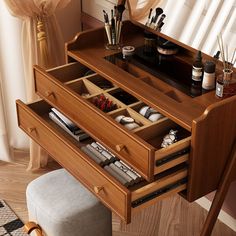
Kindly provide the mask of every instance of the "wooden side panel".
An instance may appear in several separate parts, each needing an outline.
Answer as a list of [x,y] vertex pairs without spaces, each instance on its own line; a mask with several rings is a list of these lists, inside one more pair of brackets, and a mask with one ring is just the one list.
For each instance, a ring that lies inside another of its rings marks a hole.
[[234,96],[218,102],[208,107],[202,116],[193,121],[192,138],[192,152],[190,156],[190,166],[187,198],[189,201],[193,201],[216,189],[232,148],[233,143],[236,138],[236,96]]

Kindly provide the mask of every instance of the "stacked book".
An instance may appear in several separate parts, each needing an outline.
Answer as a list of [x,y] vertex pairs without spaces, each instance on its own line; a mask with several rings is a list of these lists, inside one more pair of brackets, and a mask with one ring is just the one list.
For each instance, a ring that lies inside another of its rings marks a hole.
[[70,120],[56,109],[55,108],[51,108],[51,111],[49,112],[49,116],[51,120],[52,120],[64,130],[74,138],[79,141],[81,141],[89,137],[89,135],[87,134],[77,126]]
[[123,162],[117,159],[115,155],[98,142],[94,142],[92,143],[82,147],[81,150],[88,156],[98,164],[101,166],[110,174],[126,187],[131,186],[136,183],[141,182],[142,178],[139,174],[126,164]]

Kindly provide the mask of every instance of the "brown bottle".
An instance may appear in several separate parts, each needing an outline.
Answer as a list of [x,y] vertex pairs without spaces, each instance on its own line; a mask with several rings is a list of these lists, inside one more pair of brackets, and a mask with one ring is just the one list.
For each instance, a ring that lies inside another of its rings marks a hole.
[[203,72],[203,65],[202,60],[201,51],[198,51],[197,57],[196,58],[193,64],[192,69],[192,79],[194,83],[198,83],[198,84],[202,82]]

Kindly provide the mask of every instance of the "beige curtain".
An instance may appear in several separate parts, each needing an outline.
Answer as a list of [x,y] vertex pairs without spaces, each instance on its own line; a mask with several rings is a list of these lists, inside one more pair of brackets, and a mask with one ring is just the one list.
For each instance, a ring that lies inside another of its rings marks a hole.
[[151,8],[153,8],[153,10],[163,1],[161,0],[128,0],[128,5],[130,12],[130,16],[135,20],[140,20],[147,17]]
[[0,73],[0,138],[1,156],[1,160],[8,161],[12,161],[10,153],[10,151],[7,134],[5,118],[5,112],[3,99],[2,92],[2,77]]
[[[62,35],[54,14],[56,10],[65,7],[71,0],[4,0],[11,14],[21,19],[22,19],[22,50],[25,79],[27,98],[27,102],[35,101],[38,97],[35,93],[33,76],[33,72],[32,68],[34,64],[38,64],[46,68],[59,65],[64,63],[64,49],[63,45],[64,43]],[[32,139],[30,142],[30,161],[28,169],[32,170],[36,170],[47,165],[47,155]]]

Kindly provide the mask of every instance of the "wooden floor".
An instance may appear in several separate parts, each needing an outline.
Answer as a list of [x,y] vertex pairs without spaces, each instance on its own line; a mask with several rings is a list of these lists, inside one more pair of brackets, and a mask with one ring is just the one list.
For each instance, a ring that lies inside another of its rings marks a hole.
[[[123,224],[114,214],[113,219],[113,236],[199,236],[207,212],[197,204],[195,203],[190,204],[178,195],[165,199],[164,200],[132,217],[132,223],[128,225]],[[12,164],[10,163],[5,163],[0,161],[0,198],[5,200],[15,212],[23,221],[27,221],[27,213],[25,197],[25,190],[28,183],[32,180],[40,175],[58,167],[55,163],[51,163],[47,170],[42,170],[37,173],[26,172],[26,168],[27,158],[25,153],[21,152],[17,152],[17,163]],[[222,223],[218,221],[215,227],[212,236],[236,236],[236,233]]]

